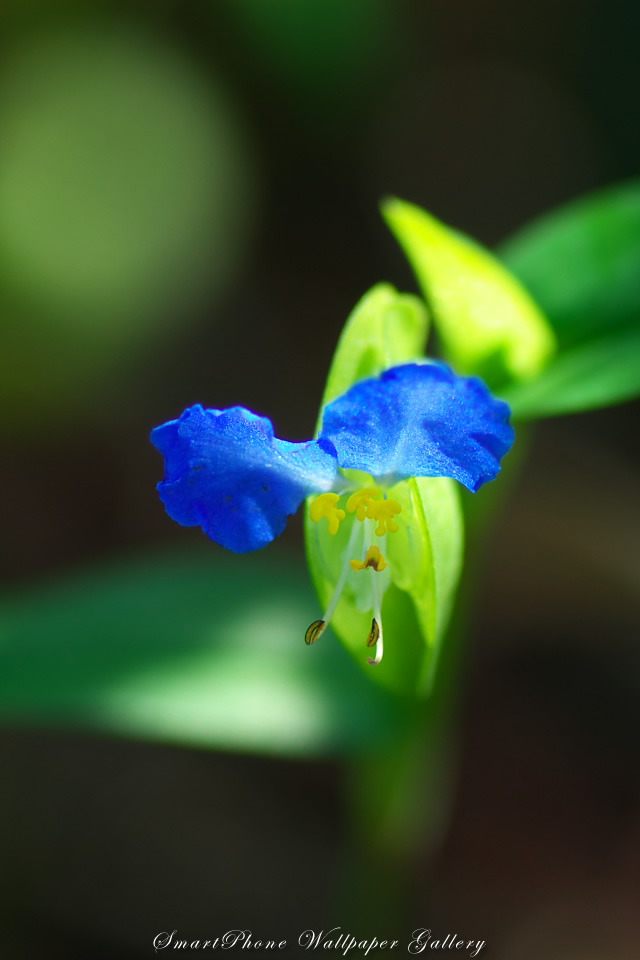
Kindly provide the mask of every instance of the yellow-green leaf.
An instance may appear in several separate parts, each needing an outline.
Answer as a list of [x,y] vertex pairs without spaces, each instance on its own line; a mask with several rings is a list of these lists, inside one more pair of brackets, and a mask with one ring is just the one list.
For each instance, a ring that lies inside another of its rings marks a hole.
[[555,350],[555,339],[549,324],[533,300],[517,279],[487,250],[467,237],[449,228],[420,208],[397,199],[390,199],[383,204],[383,216],[411,263],[429,306],[445,357],[459,373],[477,373],[492,385],[534,377],[542,370]]

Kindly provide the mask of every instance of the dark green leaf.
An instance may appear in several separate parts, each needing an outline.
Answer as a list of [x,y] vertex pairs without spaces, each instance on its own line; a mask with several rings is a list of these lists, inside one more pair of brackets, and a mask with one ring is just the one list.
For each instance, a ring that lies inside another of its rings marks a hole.
[[578,345],[559,354],[538,378],[531,382],[514,385],[501,393],[511,407],[515,419],[527,419],[578,412],[598,408],[628,400],[640,394],[640,331],[624,333]]
[[275,547],[268,559],[231,555],[211,546],[206,559],[196,555],[143,560],[37,589],[0,604],[0,715],[5,720],[96,729],[116,734],[240,751],[303,756],[360,752],[379,743],[391,743],[407,719],[397,700],[369,683],[331,635],[317,649],[304,647],[304,630],[313,616],[315,602],[306,572]]
[[635,181],[588,196],[546,215],[510,239],[500,250],[502,260],[523,282],[545,311],[556,332],[561,346],[597,339],[625,328],[640,328],[640,181]]

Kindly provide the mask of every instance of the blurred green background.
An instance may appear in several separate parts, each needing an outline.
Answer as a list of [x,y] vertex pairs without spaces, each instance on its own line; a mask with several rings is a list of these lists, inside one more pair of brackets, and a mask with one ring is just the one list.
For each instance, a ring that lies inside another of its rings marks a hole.
[[308,652],[301,639],[317,608],[303,563],[299,516],[268,554],[239,559],[168,521],[154,491],[162,463],[148,441],[149,429],[195,402],[218,408],[240,403],[272,418],[279,437],[309,438],[337,337],[352,306],[378,280],[415,292],[415,280],[377,211],[381,196],[402,196],[493,247],[538,214],[602,186],[639,176],[638,7],[630,1],[382,0],[209,0],[148,2],[5,0],[0,11],[0,443],[3,494],[0,598],[1,954],[10,958],[148,957],[154,934],[174,927],[193,939],[238,926],[293,941],[304,928],[353,924],[358,934],[408,936],[417,925],[487,940],[493,957],[509,960],[634,957],[640,870],[638,491],[637,403],[540,424],[527,436],[528,457],[507,504],[474,556],[482,573],[468,630],[455,776],[434,835],[409,822],[410,880],[381,930],[393,890],[365,884],[367,842],[354,842],[348,803],[354,767],[375,747],[392,753],[410,718],[407,706],[373,688],[332,637]]

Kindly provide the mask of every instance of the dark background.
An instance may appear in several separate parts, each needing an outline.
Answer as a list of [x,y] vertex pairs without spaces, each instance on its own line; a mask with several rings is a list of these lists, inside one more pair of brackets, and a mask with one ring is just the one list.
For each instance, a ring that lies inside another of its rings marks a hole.
[[[272,417],[278,435],[293,440],[311,437],[328,364],[344,320],[365,289],[382,279],[412,291],[416,283],[376,210],[381,197],[395,193],[493,247],[534,216],[592,189],[635,176],[640,166],[638,110],[638,6],[630,2],[422,0],[200,3],[93,3],[9,3],[2,12],[4,63],[52,37],[84,38],[129,36],[187,64],[197,88],[223,97],[239,158],[229,192],[236,206],[203,245],[211,264],[183,286],[179,271],[149,272],[144,309],[132,306],[125,326],[137,332],[109,339],[108,359],[101,341],[58,337],[60,316],[43,282],[33,298],[13,281],[10,255],[1,270],[5,363],[1,443],[3,514],[0,566],[10,592],[121,555],[198,542],[202,534],[170,524],[152,491],[162,467],[147,439],[149,429],[196,401],[217,408],[239,403]],[[637,403],[622,407],[538,424],[521,478],[481,552],[482,582],[470,631],[457,784],[449,821],[434,855],[417,846],[406,896],[406,926],[390,932],[375,927],[385,889],[359,890],[361,936],[399,935],[404,943],[416,925],[488,940],[487,954],[498,959],[636,957],[636,910],[640,888],[640,809],[638,753],[638,502]],[[303,928],[349,923],[336,904],[349,874],[341,765],[250,758],[24,727],[1,733],[3,957],[148,957],[154,933],[176,927],[191,939],[239,926],[294,941]],[[284,534],[288,549],[301,557],[300,518]],[[80,302],[86,318],[102,314],[98,295]],[[109,158],[127,157],[127,140],[109,145]],[[3,104],[13,90],[4,72]],[[46,182],[48,152],[39,159]]]

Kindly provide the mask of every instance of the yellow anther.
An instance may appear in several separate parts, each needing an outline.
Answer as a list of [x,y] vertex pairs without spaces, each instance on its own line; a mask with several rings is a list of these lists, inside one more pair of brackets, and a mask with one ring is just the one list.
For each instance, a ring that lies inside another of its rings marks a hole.
[[375,488],[364,488],[353,493],[347,501],[346,508],[349,513],[356,512],[357,519],[362,522],[365,518],[368,505],[370,500],[379,494],[379,490]]
[[367,506],[366,514],[367,518],[376,520],[378,524],[376,531],[376,536],[383,536],[386,532],[393,533],[399,529],[397,524],[393,517],[401,512],[401,505],[396,501],[392,499],[385,499],[383,500],[370,500]]
[[334,535],[338,532],[339,526],[339,522],[345,518],[345,512],[341,509],[337,509],[337,503],[339,499],[339,494],[333,493],[323,493],[314,499],[310,506],[310,516],[312,521],[318,522],[325,516],[328,521],[328,531],[330,535]]
[[387,532],[391,533],[396,532],[399,528],[393,517],[401,512],[401,506],[397,501],[389,499],[376,499],[381,491],[375,488],[364,488],[353,493],[346,502],[346,510],[351,513],[355,512],[358,520],[363,521],[367,518],[377,521],[376,535],[381,537]]
[[350,561],[351,568],[355,571],[363,570],[368,567],[372,567],[377,572],[381,571],[388,565],[377,546],[374,545],[369,547],[364,561],[354,560]]

